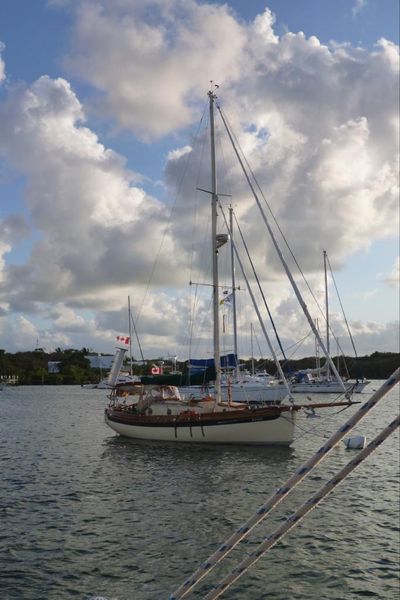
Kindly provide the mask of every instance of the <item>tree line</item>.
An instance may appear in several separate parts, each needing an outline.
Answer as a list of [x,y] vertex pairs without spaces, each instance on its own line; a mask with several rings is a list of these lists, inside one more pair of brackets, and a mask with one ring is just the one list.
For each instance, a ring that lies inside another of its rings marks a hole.
[[[101,377],[100,369],[91,367],[90,362],[86,357],[91,353],[88,348],[76,349],[64,349],[58,348],[53,352],[46,352],[43,348],[38,348],[33,351],[10,353],[0,349],[0,380],[7,381],[8,377],[16,376],[20,385],[80,385],[86,383],[96,383]],[[356,358],[347,357],[333,358],[342,376],[357,379],[364,377],[368,379],[384,379],[390,376],[400,364],[400,354],[388,352],[375,352],[370,355]],[[315,357],[306,357],[281,364],[286,373],[309,368],[315,368],[316,362]],[[240,362],[247,370],[251,371],[253,367],[257,370],[265,370],[272,374],[276,374],[276,366],[271,360],[253,360],[249,359]],[[162,359],[153,359],[139,364],[133,363],[133,373],[139,376],[151,375],[151,367]],[[176,367],[182,374],[182,380],[185,381],[188,365],[187,361],[177,363]],[[57,373],[48,373],[48,362],[59,362]],[[163,368],[168,372],[168,365]]]

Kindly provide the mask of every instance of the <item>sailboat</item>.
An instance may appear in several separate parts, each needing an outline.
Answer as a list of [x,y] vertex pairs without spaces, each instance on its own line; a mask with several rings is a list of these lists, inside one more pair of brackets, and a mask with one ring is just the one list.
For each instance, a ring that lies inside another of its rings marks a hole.
[[[208,91],[210,124],[211,166],[211,219],[213,295],[213,346],[215,377],[213,395],[207,394],[200,398],[183,398],[176,386],[131,384],[115,385],[127,349],[123,347],[118,348],[110,374],[109,381],[114,387],[109,397],[110,401],[105,410],[105,423],[119,435],[138,439],[193,443],[255,444],[288,446],[293,442],[297,412],[304,407],[291,402],[261,406],[251,406],[247,403],[233,401],[229,382],[227,388],[227,398],[222,398],[221,385],[218,250],[220,237],[217,233],[217,206],[221,208],[218,202],[214,130],[214,109],[217,97],[214,90]],[[254,296],[249,285],[249,291],[258,317],[268,339]],[[313,408],[330,406],[328,404],[313,404]],[[240,258],[234,245],[235,255],[240,265]],[[280,366],[278,361],[278,367],[283,380],[286,381]],[[350,404],[346,401],[335,405]],[[290,396],[290,391],[286,382],[287,390]]]
[[[288,384],[275,351],[260,317],[259,318],[265,337],[279,374],[280,378],[272,377],[265,373],[259,374],[244,372],[240,369],[238,358],[238,337],[237,330],[236,297],[235,262],[235,255],[233,217],[233,209],[230,205],[229,210],[229,227],[231,274],[231,282],[232,292],[227,296],[231,299],[233,316],[233,335],[234,355],[236,359],[233,372],[233,378],[226,374],[221,383],[222,389],[226,389],[230,386],[232,397],[238,401],[252,403],[278,403],[287,398],[291,398],[291,392]],[[242,272],[248,286],[250,285],[243,269]],[[251,341],[253,336],[253,326],[251,323]],[[226,302],[225,298],[222,302]]]
[[[349,378],[344,380],[337,372],[338,377],[333,377],[331,371],[330,366],[327,360],[324,365],[316,368],[299,371],[293,375],[290,381],[290,386],[292,393],[310,393],[314,394],[329,393],[341,393],[344,385],[349,393],[361,393],[370,382],[364,378],[353,380]],[[326,333],[326,348],[328,353],[330,353],[330,326],[327,265],[328,259],[326,250],[323,250],[325,293],[325,311]],[[350,333],[350,337],[355,351],[354,342]]]
[[115,384],[123,384],[140,382],[140,378],[134,375],[133,374],[132,336],[132,324],[130,300],[130,296],[128,296],[128,312],[129,334],[128,336],[118,336],[116,341],[123,341],[125,346],[129,346],[129,371],[122,371],[120,368],[116,381],[111,382],[110,378],[112,370],[106,377],[103,377],[103,371],[100,354],[98,354],[98,367],[100,374],[100,380],[96,383],[82,384],[82,389],[112,389]]
[[[236,289],[235,268],[235,257],[233,235],[233,208],[229,206],[229,222],[228,226],[229,234],[224,240],[230,239],[231,292],[224,292],[225,296],[219,304],[228,304],[232,307],[233,337],[233,352],[220,358],[223,371],[221,378],[221,391],[227,395],[228,390],[232,399],[237,402],[244,402],[250,404],[275,404],[291,397],[291,392],[277,356],[263,323],[253,296],[252,300],[260,321],[261,326],[280,377],[278,378],[265,373],[250,373],[241,369],[238,359],[238,345],[236,299]],[[205,359],[201,360],[189,360],[189,374],[194,369],[204,370],[208,367],[214,367],[214,361]],[[202,391],[202,386],[190,386],[179,388],[181,393],[197,397]],[[242,274],[249,288],[249,282],[243,267]],[[278,341],[284,357],[283,350],[277,335]],[[251,340],[253,333],[253,327],[251,323]],[[275,326],[270,315],[271,320],[276,334]],[[213,385],[209,391],[214,392]],[[220,235],[219,240],[224,236]]]

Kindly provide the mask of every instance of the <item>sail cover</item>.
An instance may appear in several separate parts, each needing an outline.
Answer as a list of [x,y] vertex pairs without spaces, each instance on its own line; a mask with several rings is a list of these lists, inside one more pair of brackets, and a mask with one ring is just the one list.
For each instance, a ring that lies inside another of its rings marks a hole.
[[[190,359],[189,364],[189,370],[191,374],[204,372],[208,369],[214,369],[214,358],[208,359]],[[220,357],[221,368],[235,368],[237,364],[237,356],[233,353],[229,353],[231,354],[224,355]]]

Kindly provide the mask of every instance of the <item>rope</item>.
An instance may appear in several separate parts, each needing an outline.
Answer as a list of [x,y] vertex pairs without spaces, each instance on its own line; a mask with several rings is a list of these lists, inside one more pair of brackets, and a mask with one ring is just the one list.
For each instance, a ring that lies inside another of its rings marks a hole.
[[287,518],[285,522],[266,538],[250,555],[231,571],[232,572],[211,590],[202,600],[214,600],[220,596],[255,563],[292,529],[327,496],[354,470],[371,454],[376,450],[378,446],[396,430],[400,425],[400,416],[399,416],[383,430],[362,450],[346,465],[314,494],[303,503],[300,508]]
[[223,544],[170,596],[169,600],[177,600],[184,597],[187,593],[225,557],[226,557],[237,544],[248,535],[251,530],[267,516],[294,488],[300,482],[329,454],[338,443],[400,380],[400,366],[392,375],[360,408],[345,424],[338,429],[320,449],[289,478],[283,486],[279,487],[273,495],[249,518],[247,522],[243,525]]

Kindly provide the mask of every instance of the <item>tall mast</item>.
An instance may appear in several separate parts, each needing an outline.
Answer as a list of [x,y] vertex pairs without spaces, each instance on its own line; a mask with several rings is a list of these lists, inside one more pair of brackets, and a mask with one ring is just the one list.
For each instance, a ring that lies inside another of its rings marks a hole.
[[130,374],[132,377],[133,373],[133,367],[132,362],[133,364],[132,357],[132,337],[131,316],[130,297],[128,294],[128,309],[129,329],[129,346],[130,366]]
[[214,103],[216,96],[212,90],[208,91],[209,101],[210,127],[211,155],[211,194],[212,200],[211,204],[212,212],[211,226],[212,232],[212,256],[213,278],[213,331],[214,353],[214,361],[216,378],[215,379],[215,393],[217,403],[221,401],[221,375],[220,352],[219,315],[219,307],[218,292],[219,288],[218,271],[217,227],[217,202],[218,204],[215,150],[214,117]]
[[238,358],[237,333],[237,325],[236,302],[236,294],[235,271],[234,253],[233,242],[233,209],[231,205],[229,208],[229,217],[230,239],[231,263],[231,271],[232,293],[233,320],[233,333],[234,343],[235,365],[235,376],[237,379],[239,375]]
[[[316,337],[314,338],[315,342],[315,349],[316,363],[316,367],[319,371],[320,367],[320,364],[319,347],[317,338]],[[318,320],[318,318],[316,318],[315,321],[315,325],[317,330],[319,329]]]
[[[323,250],[324,266],[325,293],[325,308],[326,330],[326,346],[327,352],[330,356],[330,348],[329,325],[329,310],[328,291],[327,268],[327,255],[326,250]],[[326,375],[328,379],[330,375],[329,363],[327,360],[327,371]]]
[[253,376],[255,373],[254,359],[253,340],[253,325],[251,322],[251,363],[252,367],[251,372]]

